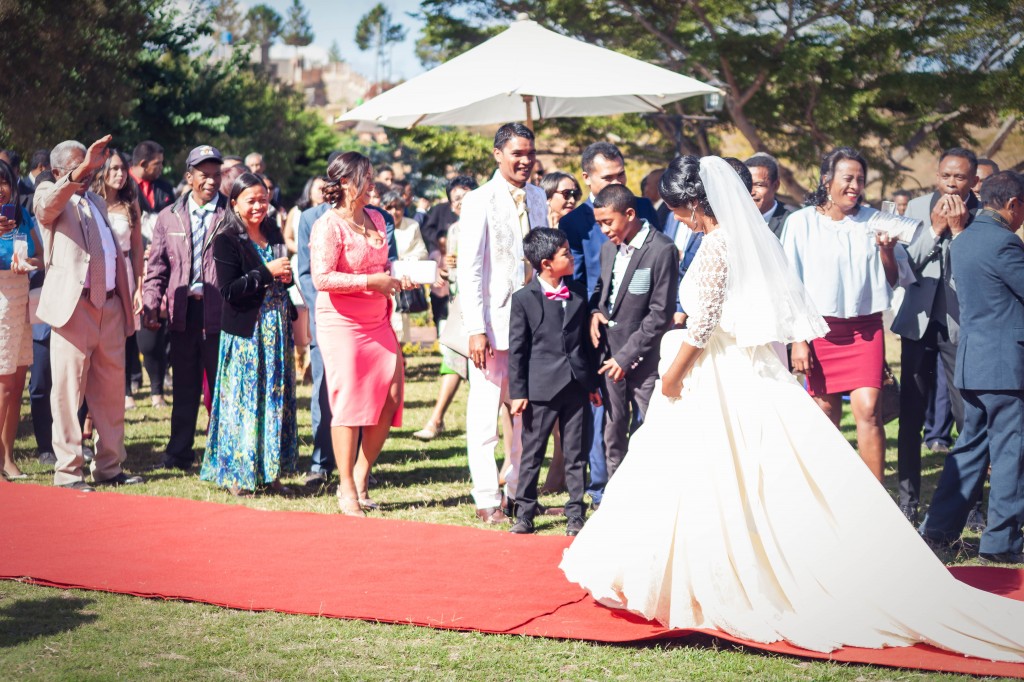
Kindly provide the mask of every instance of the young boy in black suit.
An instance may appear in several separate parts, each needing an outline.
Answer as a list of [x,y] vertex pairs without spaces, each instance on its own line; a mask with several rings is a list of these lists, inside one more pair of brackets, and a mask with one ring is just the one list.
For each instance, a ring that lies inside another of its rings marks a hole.
[[509,393],[512,415],[523,414],[521,471],[515,497],[516,522],[510,532],[521,534],[534,532],[533,518],[538,512],[538,480],[549,437],[557,419],[562,439],[566,483],[570,498],[565,507],[567,522],[566,535],[575,536],[584,526],[585,471],[588,453],[584,451],[585,429],[592,428],[588,399],[598,406],[601,402],[596,386],[596,369],[593,348],[589,341],[589,317],[585,284],[572,280],[574,264],[565,233],[558,229],[541,228],[530,231],[523,241],[524,254],[538,275],[512,296],[509,341]]
[[[613,475],[627,452],[630,424],[646,412],[656,379],[662,336],[672,325],[678,286],[679,253],[672,240],[636,215],[636,198],[625,186],[616,184],[605,187],[594,199],[595,220],[609,240],[601,246],[601,275],[588,304],[591,312],[590,329],[593,346],[600,349],[600,374],[604,376],[602,391],[606,414],[604,434],[608,479]],[[631,406],[640,413],[633,416]]]

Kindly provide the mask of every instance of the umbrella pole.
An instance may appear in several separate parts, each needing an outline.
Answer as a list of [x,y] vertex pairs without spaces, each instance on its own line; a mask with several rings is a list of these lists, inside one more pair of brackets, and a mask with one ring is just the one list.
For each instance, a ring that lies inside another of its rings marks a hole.
[[532,112],[532,104],[534,97],[530,95],[521,95],[522,99],[525,105],[526,111],[525,123],[526,127],[533,131],[534,127]]

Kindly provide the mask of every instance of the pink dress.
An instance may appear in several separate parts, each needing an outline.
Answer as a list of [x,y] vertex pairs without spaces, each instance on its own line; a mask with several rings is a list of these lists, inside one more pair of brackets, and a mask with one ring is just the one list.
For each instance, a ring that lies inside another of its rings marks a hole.
[[[367,211],[366,215],[380,234],[381,244],[377,247],[356,231],[333,210],[329,210],[314,223],[310,239],[311,277],[318,292],[315,305],[317,340],[322,355],[332,414],[331,426],[367,426],[376,424],[384,407],[399,358],[398,342],[390,324],[391,299],[379,293],[367,290],[367,275],[390,271],[384,219],[376,212]],[[401,426],[402,397],[391,426]]]

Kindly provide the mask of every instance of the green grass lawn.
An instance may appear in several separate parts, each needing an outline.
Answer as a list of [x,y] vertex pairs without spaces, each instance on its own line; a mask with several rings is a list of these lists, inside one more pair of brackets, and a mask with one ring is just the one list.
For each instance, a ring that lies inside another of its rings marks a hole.
[[[519,680],[523,679],[592,680],[620,679],[697,680],[949,680],[970,678],[821,662],[764,654],[708,637],[640,645],[611,645],[471,633],[303,616],[237,611],[199,604],[153,600],[94,592],[60,590],[0,581],[0,680],[229,679]],[[374,473],[379,482],[372,495],[382,505],[378,516],[434,523],[478,526],[471,497],[463,434],[450,432],[426,445],[410,437],[426,420],[436,395],[437,357],[415,357],[408,360],[405,425],[393,431]],[[118,494],[161,495],[270,509],[337,513],[334,489],[310,491],[291,499],[266,495],[237,499],[190,474],[159,468],[160,452],[168,437],[169,409],[151,409],[145,392],[127,418],[128,470],[148,477],[147,485],[121,490]],[[49,485],[52,476],[36,462],[26,402],[17,447],[21,468],[32,475],[31,484]],[[300,473],[284,482],[300,487],[310,454],[309,387],[300,387]],[[941,456],[925,454],[925,500],[929,499],[943,461]],[[467,388],[463,386],[445,422],[455,425],[464,423]],[[894,484],[896,422],[887,426],[890,490]],[[538,520],[540,533],[564,533],[564,518],[548,517]],[[853,425],[847,414],[843,433],[853,440]],[[366,566],[367,579],[388,566]],[[561,499],[555,495],[543,501],[556,505]],[[82,542],[88,542],[88,527],[82,527]]]

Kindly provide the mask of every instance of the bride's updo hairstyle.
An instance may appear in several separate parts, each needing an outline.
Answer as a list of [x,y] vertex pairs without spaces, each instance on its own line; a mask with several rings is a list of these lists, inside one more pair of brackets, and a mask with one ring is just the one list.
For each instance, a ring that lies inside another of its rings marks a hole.
[[667,205],[674,210],[682,207],[689,208],[695,204],[699,205],[708,217],[715,217],[704,186],[699,174],[700,168],[700,159],[692,155],[675,157],[661,177],[659,185],[659,191],[660,195]]
[[[805,201],[805,206],[823,207],[829,203],[829,187],[834,179],[836,168],[839,162],[846,160],[856,161],[861,167],[866,178],[868,171],[867,162],[859,152],[849,147],[839,147],[823,155],[820,171],[820,179],[817,188],[808,194]],[[863,200],[863,194],[857,205]]]
[[360,195],[370,181],[368,178],[372,172],[372,165],[368,158],[357,152],[346,152],[335,157],[329,164],[327,172],[327,180],[322,189],[325,202],[330,205],[336,207],[345,199],[345,191],[340,180],[345,179],[350,190],[356,195]]

